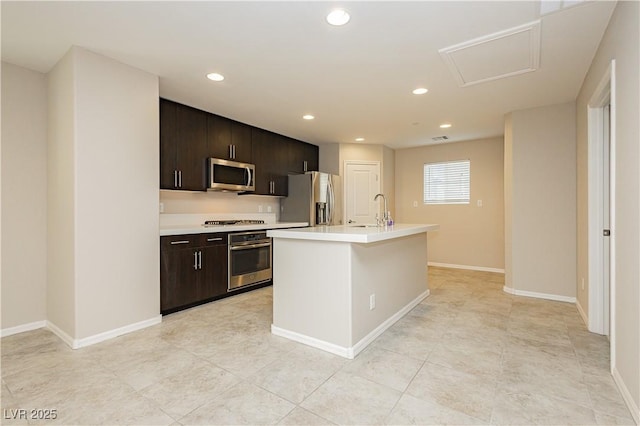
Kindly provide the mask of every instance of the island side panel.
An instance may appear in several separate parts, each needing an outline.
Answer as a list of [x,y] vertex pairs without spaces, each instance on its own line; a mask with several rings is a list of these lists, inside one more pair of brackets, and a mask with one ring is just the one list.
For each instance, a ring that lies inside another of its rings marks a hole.
[[[421,233],[411,236],[369,244],[352,244],[352,301],[353,323],[352,345],[364,347],[366,343],[361,341],[370,334],[388,320],[391,322],[385,325],[390,326],[402,316],[392,317],[404,309],[408,310],[428,295],[427,266],[427,233]],[[375,308],[370,310],[370,296],[375,293]]]
[[350,348],[351,310],[349,243],[274,238],[273,263],[273,325],[279,329],[305,336],[343,348]]

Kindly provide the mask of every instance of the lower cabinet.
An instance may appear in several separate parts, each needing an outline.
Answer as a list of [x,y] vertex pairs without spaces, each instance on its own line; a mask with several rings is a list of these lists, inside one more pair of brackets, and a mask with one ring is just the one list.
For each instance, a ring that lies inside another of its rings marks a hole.
[[160,254],[161,314],[167,314],[191,306],[227,295],[227,270],[228,266],[227,233],[210,233],[161,237]]

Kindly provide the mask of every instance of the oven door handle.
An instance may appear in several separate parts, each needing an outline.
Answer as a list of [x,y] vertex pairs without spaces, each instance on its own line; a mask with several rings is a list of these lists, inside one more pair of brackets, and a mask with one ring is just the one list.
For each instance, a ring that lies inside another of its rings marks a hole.
[[265,242],[267,243],[250,244],[231,246],[229,249],[232,251],[240,250],[244,250],[258,248],[267,247],[271,246],[271,242]]

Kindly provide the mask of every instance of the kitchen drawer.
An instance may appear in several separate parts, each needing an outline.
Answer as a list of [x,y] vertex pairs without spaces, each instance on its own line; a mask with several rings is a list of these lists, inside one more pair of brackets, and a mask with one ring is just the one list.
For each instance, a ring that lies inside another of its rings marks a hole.
[[199,247],[202,243],[200,236],[202,234],[186,234],[188,235],[164,236],[161,237],[161,250],[172,250]]
[[228,235],[227,233],[206,233],[204,234],[200,234],[200,244],[204,247],[208,246],[227,245],[227,241]]

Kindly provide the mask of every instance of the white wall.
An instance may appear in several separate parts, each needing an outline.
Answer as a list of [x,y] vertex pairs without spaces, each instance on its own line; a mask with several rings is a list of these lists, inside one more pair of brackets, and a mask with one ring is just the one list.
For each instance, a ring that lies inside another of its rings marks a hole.
[[41,323],[46,320],[46,257],[47,205],[46,201],[47,161],[47,118],[46,101],[47,95],[45,75],[3,62],[2,67],[2,164],[1,168],[2,200],[2,267],[1,276],[2,310],[1,322],[3,330],[35,323]]
[[[494,138],[396,150],[396,179],[395,186],[397,215],[396,221],[406,223],[436,223],[441,225],[438,231],[428,233],[429,247],[429,262],[469,267],[502,270],[504,266],[503,179],[503,138]],[[467,205],[423,205],[423,172],[425,163],[458,160],[468,158],[471,162],[471,203]],[[477,207],[477,200],[482,200],[483,206]],[[412,206],[415,200],[417,207]]]
[[49,171],[48,178],[49,226],[48,253],[49,259],[48,318],[55,330],[72,345],[81,346],[118,330],[137,328],[141,324],[159,320],[159,241],[158,196],[159,150],[158,80],[155,76],[80,48],[73,47],[49,74]]
[[513,176],[513,153],[512,144],[513,140],[512,127],[512,119],[511,114],[506,114],[505,119],[504,150],[503,178],[504,198],[504,257],[505,283],[512,283],[513,279],[512,270],[513,270],[512,245],[513,235],[512,231],[513,227],[512,194],[513,194],[512,181],[508,176]]
[[510,152],[510,157],[505,161],[509,166],[504,178],[511,190],[509,194],[505,194],[505,212],[509,210],[511,230],[504,232],[510,236],[504,247],[510,247],[510,263],[505,266],[510,270],[504,283],[507,291],[536,293],[569,301],[575,297],[576,231],[576,165],[575,108],[574,102],[511,112],[507,120],[510,124],[509,137],[505,137],[505,152]]
[[388,203],[391,207],[392,217],[395,221],[395,214],[397,213],[395,187],[395,177],[396,173],[395,164],[395,150],[392,149],[386,146],[382,146],[382,162],[381,166],[382,182],[382,187],[381,189],[387,198]]
[[204,192],[190,191],[160,190],[160,201],[163,206],[163,213],[168,214],[211,213],[221,214],[230,213],[261,213],[259,212],[268,213],[270,208],[272,213],[279,215],[280,197],[252,195],[238,195],[234,193],[220,192]]
[[578,198],[578,277],[585,277],[586,284],[584,292],[578,280],[578,298],[583,309],[588,309],[589,278],[588,273],[588,202],[587,193],[588,160],[587,105],[598,84],[603,77],[612,59],[616,60],[615,84],[616,114],[614,126],[616,135],[615,174],[616,197],[615,206],[615,227],[612,231],[615,237],[616,264],[614,269],[615,279],[615,298],[612,302],[616,318],[613,331],[615,335],[615,355],[612,362],[614,376],[637,422],[640,422],[640,288],[640,229],[639,225],[640,211],[640,82],[640,3],[624,1],[617,4],[606,31],[586,77],[577,100]]
[[75,223],[76,213],[74,208],[76,187],[75,136],[75,85],[74,81],[75,69],[73,56],[68,52],[47,75],[48,101],[47,108],[48,114],[47,187],[47,320],[68,336],[76,336],[75,266]]
[[153,318],[159,314],[159,263],[158,212],[159,141],[158,80],[156,76],[82,49],[74,49],[76,96],[76,135],[76,215],[75,228],[76,250],[76,282],[77,338],[83,338]]
[[383,145],[357,144],[324,144],[319,146],[319,167],[320,171],[341,175],[344,186],[344,165],[345,161],[374,161],[380,163],[381,177],[381,191],[385,194],[391,214],[395,219],[395,151],[392,149]]

